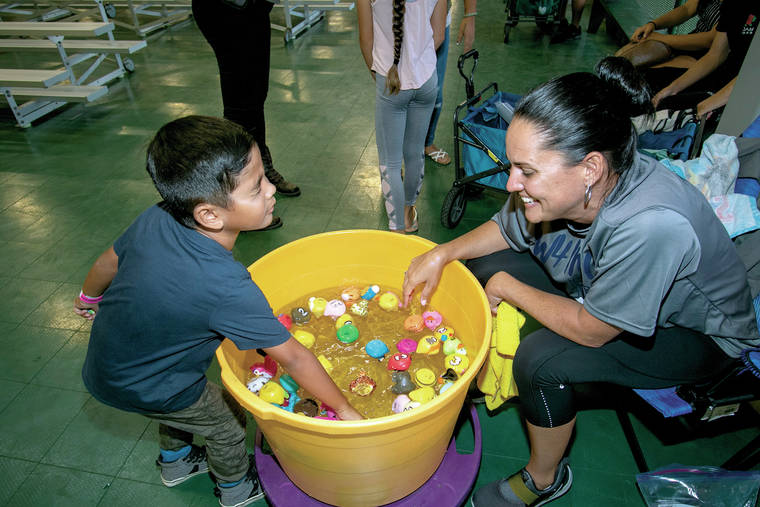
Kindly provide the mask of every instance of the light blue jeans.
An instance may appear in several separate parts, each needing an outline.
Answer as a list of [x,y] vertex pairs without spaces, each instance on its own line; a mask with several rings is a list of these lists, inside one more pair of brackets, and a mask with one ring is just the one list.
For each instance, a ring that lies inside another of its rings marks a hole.
[[[421,189],[424,173],[424,142],[437,92],[437,76],[435,72],[419,89],[401,90],[397,95],[388,95],[385,89],[386,77],[376,74],[376,99],[375,124],[382,192],[391,230],[405,230],[404,207],[414,205]],[[402,177],[402,160],[405,169]]]
[[425,147],[433,145],[438,122],[441,112],[443,100],[443,87],[446,70],[450,36],[450,27],[446,25],[444,40],[436,51],[437,61],[436,71],[438,80],[437,95],[428,130],[425,142]]

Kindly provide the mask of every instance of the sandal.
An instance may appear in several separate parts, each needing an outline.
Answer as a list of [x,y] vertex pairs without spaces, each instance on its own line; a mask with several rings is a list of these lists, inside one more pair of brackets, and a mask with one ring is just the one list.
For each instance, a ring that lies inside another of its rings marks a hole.
[[417,212],[416,207],[412,206],[411,208],[413,215],[412,213],[413,218],[411,226],[405,229],[404,231],[409,234],[418,232],[419,227],[418,224],[418,216]]
[[433,151],[424,154],[435,162],[440,165],[446,165],[450,164],[451,160],[450,156],[447,152],[443,150],[433,146]]

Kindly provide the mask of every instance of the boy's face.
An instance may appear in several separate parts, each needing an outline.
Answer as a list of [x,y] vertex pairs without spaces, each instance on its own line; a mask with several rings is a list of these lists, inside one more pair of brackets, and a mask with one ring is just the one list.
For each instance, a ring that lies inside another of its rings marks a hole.
[[265,175],[262,161],[258,147],[254,147],[251,151],[250,161],[243,169],[238,176],[238,185],[230,195],[229,205],[225,212],[224,228],[228,230],[235,231],[245,231],[262,229],[270,224],[273,218],[274,205],[276,201],[274,197],[276,190],[275,186],[269,182]]

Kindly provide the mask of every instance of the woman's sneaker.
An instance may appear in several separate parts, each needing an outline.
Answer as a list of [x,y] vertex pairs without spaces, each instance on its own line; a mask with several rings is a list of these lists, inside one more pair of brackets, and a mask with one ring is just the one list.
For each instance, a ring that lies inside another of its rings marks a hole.
[[219,482],[215,488],[215,494],[219,499],[220,507],[243,507],[265,496],[259,481],[256,470],[253,456],[249,456],[249,468],[245,476],[238,482],[231,486],[224,486]]
[[491,483],[479,489],[473,496],[471,501],[472,507],[537,507],[553,501],[566,493],[572,485],[572,473],[566,457],[558,465],[554,483],[542,491],[537,489],[532,478],[525,468],[508,478]]
[[161,478],[164,485],[171,487],[178,485],[194,476],[208,472],[208,467],[205,447],[200,447],[192,445],[190,452],[184,457],[171,462],[165,462],[161,460],[161,456],[156,460],[156,464],[161,467]]

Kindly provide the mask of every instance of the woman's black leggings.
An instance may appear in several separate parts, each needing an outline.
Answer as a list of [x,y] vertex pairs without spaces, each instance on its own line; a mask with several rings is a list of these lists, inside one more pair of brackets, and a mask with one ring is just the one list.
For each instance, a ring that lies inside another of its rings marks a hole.
[[[596,348],[580,345],[546,328],[542,328],[522,338],[513,363],[513,371],[525,417],[531,423],[540,427],[554,427],[570,422],[576,413],[573,385],[594,382],[606,382],[634,388],[654,389],[708,380],[726,369],[733,361],[715,343],[709,336],[681,327],[657,328],[653,336],[644,337],[625,332],[601,347]],[[535,258],[529,254],[506,250],[491,255],[469,261],[467,266],[483,284],[496,272],[505,271],[519,280],[532,286],[551,293],[568,296],[555,286]]]

